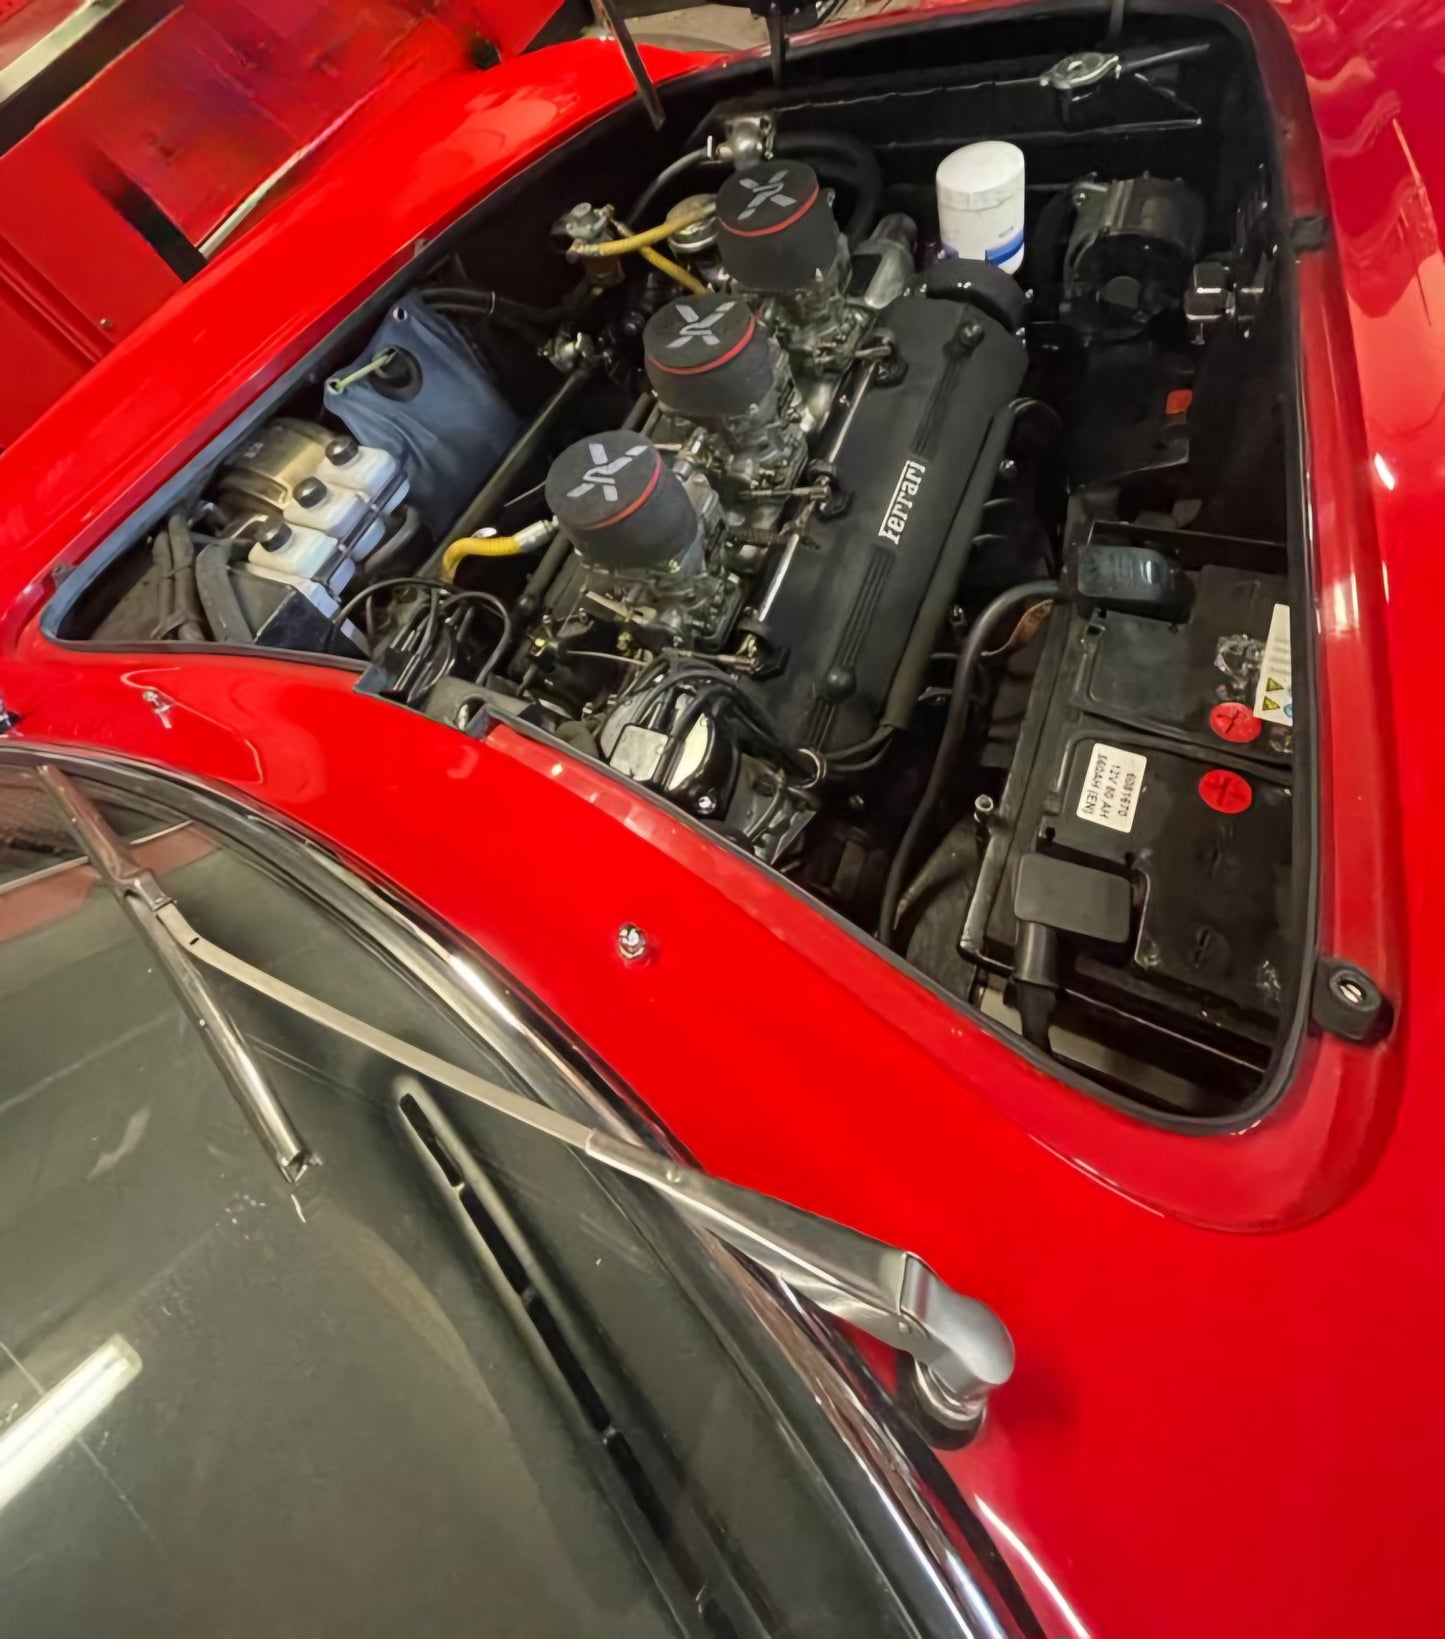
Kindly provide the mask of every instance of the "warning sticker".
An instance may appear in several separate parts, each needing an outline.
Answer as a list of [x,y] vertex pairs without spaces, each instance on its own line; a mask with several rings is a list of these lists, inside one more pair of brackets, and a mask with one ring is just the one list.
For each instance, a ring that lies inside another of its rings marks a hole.
[[1076,811],[1078,817],[1124,833],[1131,831],[1147,766],[1147,758],[1142,754],[1096,742],[1092,749]]
[[1287,605],[1276,603],[1273,608],[1269,630],[1261,658],[1260,671],[1254,704],[1254,714],[1262,720],[1293,725],[1291,646],[1289,610]]

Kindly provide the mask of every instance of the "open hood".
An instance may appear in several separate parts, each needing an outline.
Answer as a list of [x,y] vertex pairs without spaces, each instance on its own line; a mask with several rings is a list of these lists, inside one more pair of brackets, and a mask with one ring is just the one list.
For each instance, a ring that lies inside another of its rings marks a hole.
[[94,0],[23,0],[0,20],[0,342],[12,364],[0,414],[0,450],[187,279],[287,176],[336,133],[384,113],[444,74],[481,69],[522,52],[555,20],[560,0],[441,0],[423,10],[402,0],[290,0],[282,8],[251,0],[148,0],[119,7]]

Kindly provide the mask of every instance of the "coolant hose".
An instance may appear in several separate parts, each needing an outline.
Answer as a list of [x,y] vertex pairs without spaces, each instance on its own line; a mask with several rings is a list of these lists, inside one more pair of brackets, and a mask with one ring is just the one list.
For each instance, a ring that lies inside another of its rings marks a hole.
[[216,642],[244,646],[254,643],[254,634],[241,606],[231,579],[230,565],[234,542],[215,540],[201,549],[195,560],[194,574],[196,591]]
[[773,143],[773,153],[821,162],[815,168],[826,178],[840,180],[852,186],[856,195],[854,206],[844,231],[850,247],[856,247],[867,235],[877,217],[882,191],[881,169],[873,150],[860,141],[843,133],[821,130],[779,133]]
[[202,611],[197,588],[195,570],[195,547],[184,510],[178,509],[170,514],[167,521],[172,571],[172,590],[176,620],[176,635],[183,642],[205,642],[207,635],[201,621]]
[[971,692],[981,655],[1000,620],[1021,605],[1057,595],[1059,588],[1056,580],[1041,580],[1019,584],[1002,592],[989,603],[970,628],[957,661],[944,728],[925,790],[917,805],[890,864],[880,911],[878,938],[891,949],[897,931],[894,925],[905,879],[912,856],[945,787],[967,726]]
[[464,537],[452,542],[445,548],[441,568],[441,580],[452,581],[461,562],[470,557],[502,558],[522,555],[527,549],[516,536]]
[[980,454],[962,496],[887,696],[880,724],[896,730],[906,729],[923,687],[930,659],[964,573],[1013,428],[1016,412],[1011,404],[996,414],[987,431]]

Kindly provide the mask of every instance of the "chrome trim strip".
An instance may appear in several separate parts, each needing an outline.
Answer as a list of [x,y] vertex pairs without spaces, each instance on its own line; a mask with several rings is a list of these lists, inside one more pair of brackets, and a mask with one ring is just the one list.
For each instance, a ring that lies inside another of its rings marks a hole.
[[117,0],[87,0],[56,24],[0,70],[0,104],[8,101],[48,69],[116,10]]

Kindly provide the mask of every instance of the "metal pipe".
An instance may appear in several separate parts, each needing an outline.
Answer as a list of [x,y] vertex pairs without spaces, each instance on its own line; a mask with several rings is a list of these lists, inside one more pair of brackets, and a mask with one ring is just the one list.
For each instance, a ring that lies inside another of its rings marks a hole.
[[[842,417],[819,460],[829,467],[835,462],[850,432],[862,401],[877,372],[880,360],[876,356],[867,361],[853,386]],[[757,606],[756,613],[759,620],[766,619],[783,586],[803,535],[812,516],[813,507],[810,502],[788,532],[783,552]]]

